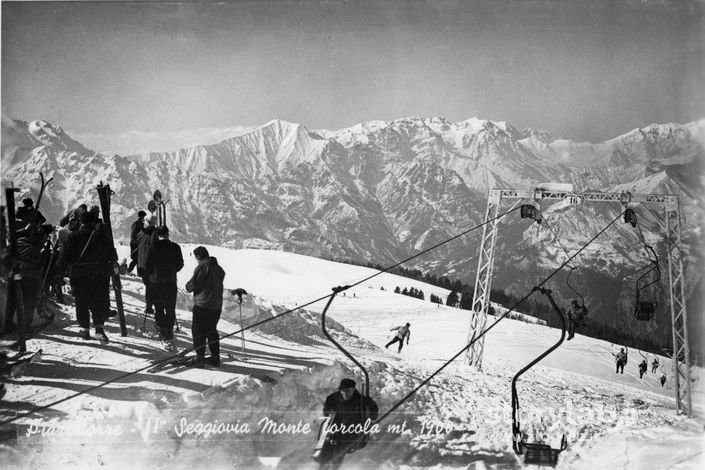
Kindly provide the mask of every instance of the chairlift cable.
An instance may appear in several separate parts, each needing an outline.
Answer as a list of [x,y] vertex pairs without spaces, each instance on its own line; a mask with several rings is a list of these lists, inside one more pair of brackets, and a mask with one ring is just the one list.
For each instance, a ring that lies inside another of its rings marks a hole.
[[[546,216],[544,214],[543,218],[549,230],[553,235],[554,237],[554,241],[560,246],[564,253],[566,257],[566,259],[570,259],[571,258],[567,250],[560,240],[556,231],[554,231]],[[567,266],[572,269],[577,269],[577,266],[573,265],[574,266]]]
[[[460,350],[426,378],[422,380],[419,384],[396,403],[386,412],[380,416],[374,421],[373,425],[379,424],[426,385],[442,371],[471,347],[475,343],[511,313],[522,303],[530,297],[536,290],[541,288],[572,260],[619,219],[625,213],[622,212],[584,245],[569,259],[555,270],[530,292],[514,304],[512,308],[508,310],[499,317],[489,326],[481,332]],[[364,436],[361,436],[342,448],[340,452],[344,453],[358,442]]]

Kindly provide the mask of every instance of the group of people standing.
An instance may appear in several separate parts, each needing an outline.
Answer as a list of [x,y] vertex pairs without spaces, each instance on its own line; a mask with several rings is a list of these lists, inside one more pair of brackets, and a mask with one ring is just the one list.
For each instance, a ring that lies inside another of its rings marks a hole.
[[[174,349],[174,328],[176,323],[177,281],[177,274],[185,265],[180,245],[169,239],[169,230],[165,225],[157,226],[158,219],[156,215],[148,215],[143,211],[139,211],[130,231],[131,262],[127,269],[130,273],[135,267],[145,286],[145,314],[154,313],[155,325],[164,349],[170,351]],[[187,291],[193,293],[193,314],[192,329],[193,345],[196,353],[195,366],[202,367],[207,363],[216,367],[220,366],[219,335],[217,331],[217,324],[220,318],[222,307],[224,271],[219,265],[216,258],[211,256],[205,247],[199,246],[192,252],[198,264],[186,286]],[[207,362],[205,356],[207,344],[211,354]]]
[[[23,329],[28,332],[37,312],[42,312],[42,306],[51,289],[60,303],[64,301],[62,289],[64,278],[68,277],[75,303],[76,318],[80,337],[85,340],[92,339],[90,328],[92,320],[96,338],[105,343],[110,342],[105,330],[105,321],[115,313],[110,308],[110,275],[120,271],[111,235],[100,217],[100,207],[83,204],[71,210],[59,221],[58,232],[34,206],[31,198],[25,198],[16,211],[16,251],[6,258],[3,268],[8,280],[8,293],[2,334],[12,333],[18,329],[18,300],[16,283],[21,287],[24,318]],[[140,211],[130,233],[131,263],[126,270],[133,271],[135,267],[145,286],[145,314],[154,314],[155,325],[163,348],[170,351],[174,349],[174,327],[176,323],[177,273],[185,266],[181,247],[170,239],[168,226],[157,226],[157,216]],[[207,363],[220,366],[219,337],[217,327],[222,307],[224,271],[204,247],[199,246],[193,252],[198,264],[186,286],[187,291],[194,294],[192,334],[196,356],[195,365],[201,367]],[[206,344],[211,354],[206,362]]]

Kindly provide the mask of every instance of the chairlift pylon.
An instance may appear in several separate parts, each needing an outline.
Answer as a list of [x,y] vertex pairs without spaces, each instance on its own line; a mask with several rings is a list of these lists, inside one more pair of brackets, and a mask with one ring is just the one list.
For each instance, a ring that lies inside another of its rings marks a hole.
[[562,329],[561,336],[559,340],[517,373],[512,380],[512,417],[513,449],[517,455],[524,454],[524,463],[531,465],[543,465],[556,466],[559,454],[568,447],[565,432],[562,437],[560,447],[556,449],[547,444],[539,442],[526,442],[522,433],[519,418],[519,402],[516,384],[519,377],[557,348],[563,343],[566,335],[566,322],[563,314],[553,299],[550,290],[538,287],[534,287],[534,291],[538,290],[547,297],[557,315],[560,319]]

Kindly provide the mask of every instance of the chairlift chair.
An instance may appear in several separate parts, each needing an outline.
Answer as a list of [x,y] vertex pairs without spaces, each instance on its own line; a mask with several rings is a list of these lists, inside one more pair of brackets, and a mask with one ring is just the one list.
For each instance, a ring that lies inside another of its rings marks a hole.
[[512,417],[513,449],[517,455],[524,454],[524,463],[531,465],[543,465],[556,466],[559,454],[567,448],[567,441],[565,433],[561,439],[561,443],[559,448],[553,448],[547,444],[539,442],[525,442],[518,417],[519,413],[519,402],[516,384],[519,377],[549,354],[560,346],[564,340],[566,335],[566,324],[565,319],[560,309],[556,304],[551,295],[551,290],[535,287],[534,290],[538,290],[548,298],[554,310],[559,317],[561,322],[562,330],[560,339],[554,344],[517,373],[512,380]]
[[[364,397],[369,397],[369,374],[366,368],[357,360],[328,333],[326,326],[326,314],[333,300],[337,294],[349,288],[349,286],[333,287],[333,292],[322,312],[321,316],[322,330],[325,336],[347,357],[356,365],[361,369],[364,377],[364,383],[362,388],[363,406],[363,419],[365,420],[371,415],[365,404]],[[352,453],[367,446],[367,434],[364,434],[362,438],[357,440],[354,445],[347,449],[346,453]]]
[[580,298],[580,302],[578,306],[580,309],[580,316],[582,324],[586,324],[586,318],[588,314],[588,310],[585,304],[585,300],[582,294],[570,284],[570,278],[574,271],[578,269],[577,267],[573,266],[568,274],[566,278],[566,284],[570,290],[571,290]]
[[[647,245],[644,247],[653,254],[652,262],[653,266],[636,280],[636,298],[634,314],[635,318],[640,321],[649,321],[652,319],[657,307],[657,301],[653,299],[644,300],[641,294],[643,290],[659,281],[661,276],[657,255],[651,246]],[[640,282],[654,271],[656,272],[656,278],[647,284],[640,287]]]
[[541,222],[542,218],[541,212],[540,208],[536,202],[532,202],[534,203],[529,203],[521,205],[520,210],[521,219],[525,218],[529,218],[535,220],[539,223]]
[[632,225],[632,227],[636,227],[637,223],[637,218],[636,214],[634,210],[630,208],[626,208],[624,212],[624,216],[623,219],[625,223],[628,223]]

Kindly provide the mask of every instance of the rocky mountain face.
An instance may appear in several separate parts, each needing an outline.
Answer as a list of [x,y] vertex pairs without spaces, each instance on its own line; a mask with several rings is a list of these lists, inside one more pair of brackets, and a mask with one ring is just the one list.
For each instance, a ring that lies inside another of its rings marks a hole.
[[[55,221],[70,208],[82,203],[97,204],[95,186],[102,180],[113,188],[113,225],[117,237],[126,241],[137,210],[144,209],[157,188],[167,200],[168,222],[174,240],[253,248],[278,249],[322,257],[391,264],[483,223],[489,188],[529,189],[542,182],[572,183],[577,191],[592,191],[678,194],[681,198],[689,295],[702,279],[705,120],[687,124],[655,124],[595,145],[557,138],[544,131],[515,129],[507,123],[471,119],[456,123],[440,118],[410,117],[389,122],[373,121],[340,130],[310,130],[301,125],[275,120],[244,134],[213,145],[198,146],[173,152],[124,156],[97,154],[74,141],[58,127],[42,121],[27,122],[2,119],[2,179],[22,189],[18,199],[37,192],[39,171],[54,179],[40,205],[47,218]],[[643,205],[636,207],[641,232],[618,220],[575,259],[571,284],[587,300],[594,321],[668,339],[671,318],[666,310],[653,322],[637,323],[632,316],[636,277],[650,266],[643,242],[653,245],[662,260],[662,279],[650,294],[667,304],[666,243],[661,214]],[[493,286],[521,296],[619,215],[623,208],[619,204],[544,205],[545,222],[539,225],[514,212],[501,221]],[[406,265],[474,284],[481,228],[415,259]],[[577,295],[565,284],[566,269],[550,282],[562,300]],[[690,316],[700,318],[702,307],[696,306]]]

